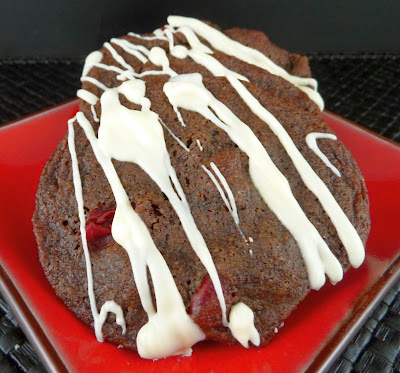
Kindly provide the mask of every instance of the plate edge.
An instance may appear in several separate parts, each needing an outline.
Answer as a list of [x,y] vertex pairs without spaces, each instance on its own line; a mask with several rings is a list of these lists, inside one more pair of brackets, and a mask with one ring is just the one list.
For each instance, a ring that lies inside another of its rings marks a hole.
[[323,116],[326,115],[335,119],[336,120],[343,121],[347,123],[349,125],[354,127],[362,132],[377,138],[382,141],[388,144],[397,148],[400,150],[400,143],[398,143],[382,135],[377,133],[370,129],[353,121],[348,119],[328,110],[324,110],[322,113]]
[[65,106],[67,106],[66,107],[70,105],[73,106],[76,102],[76,105],[79,101],[80,100],[75,97],[57,104],[26,115],[18,118],[14,120],[1,124],[0,125],[0,133],[5,130],[7,130],[16,126],[24,124],[27,121],[33,119],[38,116],[38,117],[44,114],[50,113]]
[[396,258],[376,282],[357,297],[357,301],[352,310],[351,315],[344,319],[339,328],[317,354],[310,366],[306,369],[306,373],[317,373],[327,372],[332,366],[339,356],[353,339],[372,313],[377,305],[381,302],[390,290],[400,279],[400,254]]
[[68,373],[68,370],[61,358],[36,319],[23,299],[20,293],[4,269],[0,264],[0,291],[12,310],[21,327],[27,338],[35,348],[36,351],[39,356],[41,361],[49,372],[62,373]]

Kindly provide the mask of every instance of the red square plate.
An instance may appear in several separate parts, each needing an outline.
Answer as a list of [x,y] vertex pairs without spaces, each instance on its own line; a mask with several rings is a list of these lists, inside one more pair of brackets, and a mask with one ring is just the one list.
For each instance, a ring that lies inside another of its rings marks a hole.
[[[90,329],[76,318],[57,297],[45,277],[38,259],[37,247],[32,231],[31,218],[34,208],[35,195],[42,168],[51,153],[66,132],[68,119],[77,112],[77,101],[75,100],[13,123],[0,129],[0,238],[0,263],[4,270],[1,277],[3,293],[13,306],[25,330],[37,349],[47,367],[54,371],[87,372],[180,371],[201,372],[205,371],[254,372],[294,372],[303,371],[312,364],[312,370],[327,366],[326,357],[332,357],[332,351],[339,351],[342,342],[349,338],[358,321],[364,319],[372,303],[382,296],[382,283],[393,283],[398,273],[396,265],[382,278],[384,272],[396,258],[400,249],[400,146],[385,140],[331,113],[324,113],[324,117],[355,157],[366,180],[371,202],[372,230],[368,241],[366,260],[360,269],[349,271],[341,282],[335,286],[327,284],[318,292],[312,291],[289,318],[271,343],[263,348],[251,348],[247,350],[239,346],[227,347],[209,343],[201,343],[195,346],[192,357],[172,357],[154,362],[140,359],[136,353],[117,348],[107,343],[99,343]],[[378,285],[373,288],[373,296],[364,297],[378,280]],[[339,337],[328,343],[339,329]]]

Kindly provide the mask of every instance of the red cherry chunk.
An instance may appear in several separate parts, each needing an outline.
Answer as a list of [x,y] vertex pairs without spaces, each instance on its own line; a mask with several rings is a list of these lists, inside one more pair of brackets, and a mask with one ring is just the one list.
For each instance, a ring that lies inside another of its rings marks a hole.
[[[208,275],[203,281],[199,289],[192,300],[190,311],[191,316],[195,323],[204,331],[211,328],[222,326],[222,314],[219,301],[212,282]],[[229,284],[227,280],[221,277],[220,279],[225,300],[227,304],[231,302],[233,289]]]
[[104,248],[108,244],[111,239],[111,227],[115,212],[115,208],[106,211],[99,209],[97,209],[90,213],[88,218],[86,222],[86,234],[88,246],[89,250],[95,251]]

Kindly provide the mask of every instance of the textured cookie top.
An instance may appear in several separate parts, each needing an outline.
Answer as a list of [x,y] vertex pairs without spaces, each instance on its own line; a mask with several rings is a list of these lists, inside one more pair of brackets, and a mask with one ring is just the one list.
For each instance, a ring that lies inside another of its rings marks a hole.
[[273,45],[261,32],[236,29],[221,32],[215,27],[194,19],[174,16],[167,19],[169,24],[149,35],[131,34],[104,44],[102,49],[89,55],[83,70],[80,111],[69,123],[69,133],[47,164],[42,176],[37,196],[37,206],[33,220],[43,267],[56,292],[79,317],[93,325],[99,340],[105,339],[136,349],[143,358],[155,358],[190,353],[192,345],[205,338],[231,343],[236,340],[247,347],[249,341],[256,345],[267,342],[311,288],[318,289],[325,283],[325,275],[334,283],[341,280],[344,269],[362,264],[369,228],[368,199],[363,179],[353,159],[324,122],[320,113],[323,103],[304,57],[290,54]]

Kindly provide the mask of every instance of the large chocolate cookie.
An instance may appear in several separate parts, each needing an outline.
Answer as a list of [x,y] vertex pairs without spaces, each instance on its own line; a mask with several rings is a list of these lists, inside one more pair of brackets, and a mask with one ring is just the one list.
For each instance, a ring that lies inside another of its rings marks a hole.
[[205,338],[228,343],[263,344],[269,341],[285,319],[310,290],[322,286],[326,275],[334,282],[340,281],[343,271],[361,264],[370,225],[368,196],[363,178],[349,152],[334,135],[321,116],[322,101],[318,94],[305,57],[287,53],[274,45],[261,32],[237,29],[220,32],[215,26],[184,17],[169,17],[169,25],[146,36],[131,34],[106,44],[87,58],[82,80],[80,111],[70,123],[69,133],[59,145],[44,169],[39,186],[33,222],[43,268],[58,296],[85,322],[95,327],[97,337],[138,350],[142,357],[153,358],[188,352],[192,344]]

